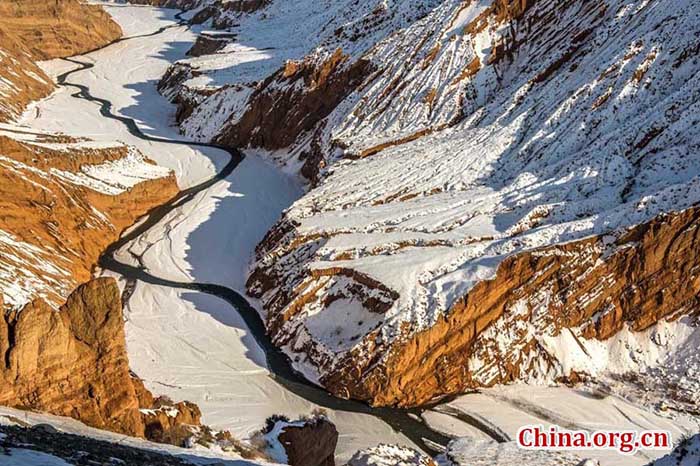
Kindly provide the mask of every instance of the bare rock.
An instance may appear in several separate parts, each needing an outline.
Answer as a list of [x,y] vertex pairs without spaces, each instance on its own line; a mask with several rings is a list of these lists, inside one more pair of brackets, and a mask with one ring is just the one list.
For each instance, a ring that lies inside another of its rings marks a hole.
[[287,464],[294,466],[335,466],[334,456],[338,440],[338,432],[334,424],[324,416],[315,416],[309,419],[294,422],[290,422],[285,418],[281,417],[275,420],[269,420],[265,430],[268,437],[268,441],[273,443],[277,442],[285,449]]

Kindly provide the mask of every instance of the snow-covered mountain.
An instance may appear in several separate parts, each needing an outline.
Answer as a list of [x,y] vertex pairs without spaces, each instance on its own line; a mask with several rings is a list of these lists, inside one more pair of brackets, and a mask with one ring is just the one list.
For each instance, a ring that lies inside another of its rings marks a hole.
[[258,149],[290,170],[302,173],[312,182],[308,194],[293,205],[260,245],[247,290],[263,303],[269,332],[306,375],[338,395],[392,405],[413,405],[473,387],[517,380],[546,381],[631,376],[642,386],[665,372],[678,386],[679,400],[692,405],[696,389],[686,371],[697,367],[696,357],[686,358],[697,340],[697,203],[700,199],[697,164],[698,40],[700,13],[693,3],[646,0],[554,1],[435,1],[323,2],[270,0],[247,12],[223,2],[206,2],[213,26],[225,27],[235,38],[212,53],[178,62],[160,84],[164,93],[180,104],[181,129],[191,137]]

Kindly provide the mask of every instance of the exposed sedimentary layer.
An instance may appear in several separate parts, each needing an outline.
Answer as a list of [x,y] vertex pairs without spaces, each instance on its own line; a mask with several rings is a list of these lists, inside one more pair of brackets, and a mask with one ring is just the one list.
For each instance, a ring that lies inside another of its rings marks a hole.
[[0,286],[6,307],[18,308],[39,297],[58,307],[77,285],[88,280],[100,253],[140,216],[150,209],[174,196],[179,191],[171,171],[155,165],[135,150],[122,146],[108,146],[62,137],[6,131],[0,138],[0,204],[3,214],[0,218]]
[[20,310],[4,314],[0,322],[0,347],[4,361],[0,369],[0,405],[47,412],[74,418],[90,426],[138,437],[147,437],[159,441],[169,439],[162,433],[171,431],[177,424],[199,425],[199,412],[195,407],[185,403],[167,407],[168,414],[154,404],[154,398],[130,372],[127,357],[119,287],[113,279],[99,278],[78,287],[68,298],[65,304],[57,310],[38,298]]
[[101,47],[119,38],[122,32],[118,24],[98,5],[92,5],[76,0],[57,0],[49,2],[42,0],[24,0],[20,1],[2,0],[0,4],[0,29],[13,36],[24,45],[34,59],[43,60],[81,54]]
[[119,38],[122,32],[120,28],[100,6],[88,5],[77,0],[59,0],[52,2],[41,0],[26,0],[20,1],[0,0],[0,123],[19,115],[29,102],[46,96],[55,88],[51,81],[36,64],[36,60],[44,60],[75,55],[99,48]]
[[[0,373],[0,404],[72,417],[93,427],[178,445],[199,430],[200,414],[196,405],[154,398],[128,368],[120,292],[112,278],[91,280],[94,267],[101,252],[142,214],[173,197],[179,190],[172,171],[158,166],[135,149],[115,143],[98,143],[81,138],[39,132],[14,124],[0,126],[0,325],[0,349],[4,358]],[[121,30],[100,7],[67,0],[52,2],[38,1],[16,2],[0,0],[0,121],[6,122],[18,116],[30,102],[45,96],[54,89],[54,82],[36,66],[36,60],[77,54],[101,47],[121,36]]]
[[[459,393],[471,388],[528,379],[541,374],[552,380],[577,380],[604,372],[607,361],[576,360],[576,351],[595,359],[599,344],[624,331],[642,332],[662,320],[672,321],[689,313],[697,317],[700,306],[700,258],[697,253],[700,236],[700,209],[693,208],[680,213],[665,214],[615,238],[604,236],[545,248],[508,257],[499,266],[495,277],[478,283],[429,329],[402,337],[389,346],[375,343],[381,339],[371,334],[365,340],[365,346],[335,367],[333,375],[323,378],[324,384],[339,395],[369,400],[374,404],[407,406],[425,403],[437,396]],[[382,354],[382,364],[371,361],[359,366],[356,361],[366,361],[362,354]],[[620,357],[612,354],[603,358]]]

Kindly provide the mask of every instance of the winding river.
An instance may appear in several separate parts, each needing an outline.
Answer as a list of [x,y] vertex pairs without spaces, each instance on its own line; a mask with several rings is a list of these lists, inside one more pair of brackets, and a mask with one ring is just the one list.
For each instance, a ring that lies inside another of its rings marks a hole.
[[[285,354],[271,343],[261,317],[244,296],[232,289],[224,286],[208,283],[174,281],[154,276],[143,267],[130,265],[119,261],[115,255],[118,250],[148,231],[174,209],[193,200],[197,194],[229,176],[246,157],[240,150],[213,144],[162,138],[147,135],[139,127],[135,120],[113,113],[111,101],[93,96],[87,86],[70,82],[70,75],[93,68],[94,64],[73,58],[65,59],[79,66],[58,76],[57,81],[59,85],[76,89],[72,97],[96,103],[100,106],[100,113],[105,118],[115,120],[123,124],[132,135],[141,139],[161,143],[220,149],[228,153],[231,159],[220,171],[210,178],[181,192],[167,203],[153,209],[130,230],[117,241],[108,247],[99,260],[99,266],[106,270],[116,272],[133,284],[137,280],[150,284],[184,290],[191,290],[213,295],[226,301],[239,313],[257,343],[264,351],[271,378],[287,390],[315,404],[335,411],[367,414],[378,418],[390,425],[394,430],[401,433],[426,452],[435,453],[442,450],[450,438],[430,428],[421,416],[426,407],[413,409],[375,408],[361,402],[336,398],[307,380],[292,368],[291,362]],[[187,21],[182,18],[186,11],[176,15],[178,22],[161,28],[153,33],[122,38],[104,47],[132,39],[157,35],[172,27],[187,26]]]

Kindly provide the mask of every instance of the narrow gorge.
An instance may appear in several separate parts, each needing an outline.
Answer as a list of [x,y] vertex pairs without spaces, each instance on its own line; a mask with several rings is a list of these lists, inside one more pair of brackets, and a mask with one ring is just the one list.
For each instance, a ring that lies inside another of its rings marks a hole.
[[[140,463],[321,466],[515,464],[647,465],[671,450],[526,451],[516,445],[522,425],[552,425],[583,432],[650,431],[667,433],[680,446],[655,466],[693,458],[693,434],[698,432],[700,280],[698,276],[698,124],[700,12],[692,4],[642,0],[480,1],[446,0],[171,0],[18,2],[0,0],[0,272],[1,308],[0,426],[5,446],[21,455],[55,455],[73,465],[104,461],[96,441],[127,442],[115,457]],[[59,447],[61,434],[86,438],[85,460]]]

